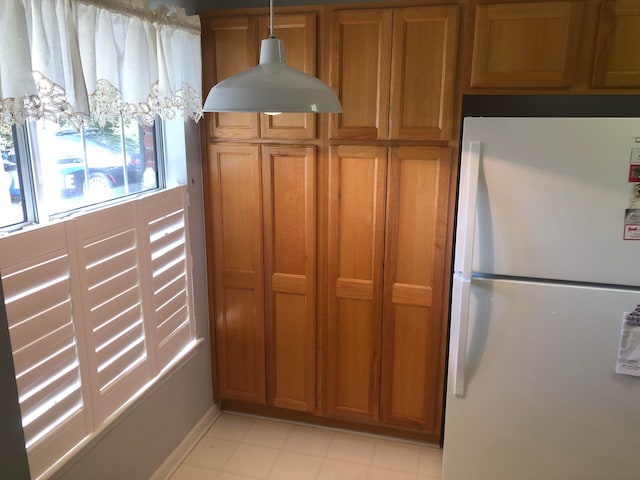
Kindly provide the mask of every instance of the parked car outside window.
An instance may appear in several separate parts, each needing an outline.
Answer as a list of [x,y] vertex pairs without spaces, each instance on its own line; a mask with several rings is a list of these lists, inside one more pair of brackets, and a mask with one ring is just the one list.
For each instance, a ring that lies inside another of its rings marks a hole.
[[[85,127],[80,131],[71,127],[42,122],[30,132],[34,158],[34,166],[38,193],[40,198],[45,199],[48,215],[55,214],[113,199],[155,188],[157,184],[157,171],[154,151],[148,152],[145,143],[145,138],[149,133],[153,136],[153,129],[145,129],[134,122],[124,125],[119,122],[107,124],[103,129],[96,126]],[[152,160],[147,162],[147,155]]]
[[0,132],[0,150],[3,169],[0,172],[0,228],[2,228],[24,222],[25,220],[21,182],[13,141],[12,133],[10,132]]
[[[108,190],[118,188],[122,189],[116,193],[124,194],[126,185],[129,193],[140,191],[144,170],[144,166],[140,160],[139,152],[130,152],[124,157],[121,147],[108,144],[102,137],[99,132],[89,130],[85,131],[84,138],[85,144],[83,149],[81,133],[76,131],[61,130],[48,140],[56,154],[55,164],[61,187],[60,194],[64,197],[83,195],[88,191],[97,195],[103,194],[108,196]],[[88,183],[85,185],[85,177],[88,172]],[[85,169],[85,151],[87,161]]]
[[13,148],[6,150],[5,152],[3,149],[2,156],[3,169],[6,174],[6,180],[7,182],[9,195],[12,203],[19,203],[21,200],[21,189],[20,182],[15,154]]

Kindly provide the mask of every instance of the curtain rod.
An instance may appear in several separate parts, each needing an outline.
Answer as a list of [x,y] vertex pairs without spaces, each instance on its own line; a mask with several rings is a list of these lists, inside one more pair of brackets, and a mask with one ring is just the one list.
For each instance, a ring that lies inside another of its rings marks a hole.
[[200,19],[197,15],[187,16],[184,9],[175,7],[169,8],[163,5],[161,5],[155,10],[128,5],[120,1],[108,0],[75,0],[76,3],[102,8],[108,11],[125,15],[132,16],[153,22],[178,28],[197,34],[201,33]]

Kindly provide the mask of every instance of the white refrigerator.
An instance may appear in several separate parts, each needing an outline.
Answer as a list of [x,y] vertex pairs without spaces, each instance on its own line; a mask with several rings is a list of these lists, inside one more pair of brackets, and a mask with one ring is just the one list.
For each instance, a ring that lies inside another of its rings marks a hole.
[[640,119],[604,118],[489,118],[471,117],[464,120],[452,299],[448,378],[443,447],[443,480],[640,480],[640,377],[615,373],[620,359],[633,362],[634,354],[620,354],[621,331],[626,312],[632,312],[640,302],[640,242],[636,226],[640,221],[640,173],[634,162],[640,165]]

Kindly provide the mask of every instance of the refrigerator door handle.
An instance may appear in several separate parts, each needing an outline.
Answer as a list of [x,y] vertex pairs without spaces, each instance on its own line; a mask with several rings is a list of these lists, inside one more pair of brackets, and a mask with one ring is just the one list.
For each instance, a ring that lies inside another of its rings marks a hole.
[[465,394],[465,374],[467,350],[470,294],[470,288],[471,284],[470,279],[461,277],[456,275],[453,282],[452,303],[452,308],[451,312],[452,320],[452,327],[453,349],[452,356],[453,363],[452,367],[453,373],[453,392],[456,397],[463,397]]
[[463,158],[466,176],[466,184],[460,198],[464,201],[462,222],[460,225],[461,229],[461,245],[458,251],[462,256],[462,262],[461,269],[463,278],[470,279],[472,274],[475,230],[477,213],[477,195],[479,176],[479,172],[482,150],[482,141],[471,141],[468,148],[467,153]]

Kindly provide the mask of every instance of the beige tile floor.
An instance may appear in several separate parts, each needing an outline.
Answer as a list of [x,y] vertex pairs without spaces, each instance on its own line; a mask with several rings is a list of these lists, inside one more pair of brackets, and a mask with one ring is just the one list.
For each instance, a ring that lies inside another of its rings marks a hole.
[[257,417],[223,413],[189,454],[173,475],[170,480],[405,480],[441,480],[442,451],[429,445],[389,438],[310,426]]

